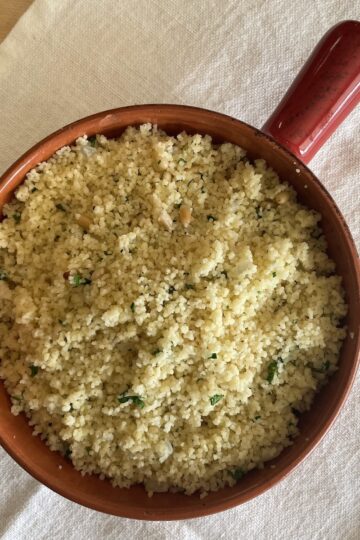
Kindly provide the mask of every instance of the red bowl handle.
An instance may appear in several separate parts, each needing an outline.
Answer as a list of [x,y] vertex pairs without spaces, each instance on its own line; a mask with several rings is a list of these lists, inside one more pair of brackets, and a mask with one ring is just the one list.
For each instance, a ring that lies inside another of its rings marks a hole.
[[280,143],[286,147],[305,163],[309,162],[316,153],[344,119],[360,101],[360,22],[351,20],[341,22],[330,29],[319,42],[278,106],[264,125],[262,129]]

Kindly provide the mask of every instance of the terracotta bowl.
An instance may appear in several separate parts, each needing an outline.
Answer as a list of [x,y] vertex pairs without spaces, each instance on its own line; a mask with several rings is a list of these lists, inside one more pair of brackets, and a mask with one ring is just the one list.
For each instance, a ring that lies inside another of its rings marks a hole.
[[[347,396],[355,375],[359,350],[360,283],[359,274],[359,261],[348,227],[330,195],[303,162],[312,155],[350,108],[347,96],[360,72],[359,23],[348,21],[330,30],[315,50],[282,103],[263,129],[269,133],[275,131],[277,139],[291,147],[293,154],[266,134],[244,123],[224,115],[202,109],[172,105],[147,105],[121,108],[99,113],[69,125],[46,138],[21,157],[3,176],[0,183],[0,208],[12,195],[15,188],[22,183],[27,172],[64,145],[71,144],[80,135],[102,133],[110,137],[120,135],[127,126],[150,122],[158,125],[170,134],[176,134],[184,130],[190,133],[210,134],[216,142],[227,141],[237,144],[246,149],[250,158],[264,158],[279,174],[281,178],[292,184],[302,202],[321,213],[323,229],[327,238],[329,255],[336,261],[338,273],[342,276],[349,308],[346,322],[349,332],[343,346],[338,370],[329,383],[317,396],[310,411],[300,417],[300,433],[292,446],[284,450],[279,457],[268,463],[263,470],[254,470],[243,477],[235,487],[221,489],[201,500],[198,495],[188,496],[180,494],[156,494],[150,499],[141,485],[127,489],[113,488],[108,480],[102,481],[96,476],[83,476],[73,468],[71,462],[49,449],[39,437],[34,437],[24,415],[13,416],[10,411],[10,398],[0,383],[0,442],[7,451],[21,466],[42,483],[70,500],[100,511],[124,517],[152,520],[184,519],[219,512],[249,500],[270,488],[297,466],[315,447],[332,424]],[[328,57],[324,64],[328,74],[332,69],[334,54],[339,55],[346,66],[344,78],[339,77],[331,93],[320,100],[328,105],[322,109],[318,104],[308,108],[308,114],[298,115],[305,101],[310,102],[303,80],[312,77],[311,94],[321,90],[324,74],[313,66]],[[293,99],[302,88],[302,99]],[[357,52],[356,63],[354,68],[354,48]],[[349,80],[349,65],[353,71]],[[348,107],[338,106],[345,101]],[[313,136],[316,130],[321,136]]]

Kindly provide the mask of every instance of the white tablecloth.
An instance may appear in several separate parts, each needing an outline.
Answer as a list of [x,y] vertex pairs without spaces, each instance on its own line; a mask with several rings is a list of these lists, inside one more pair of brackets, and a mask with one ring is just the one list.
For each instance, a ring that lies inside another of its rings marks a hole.
[[[333,24],[344,19],[360,19],[360,2],[355,0],[233,0],[36,0],[0,47],[0,172],[6,169],[18,156],[41,138],[69,122],[96,111],[137,103],[172,102],[201,106],[223,112],[260,126],[269,114],[321,35]],[[345,407],[332,430],[312,455],[282,483],[260,497],[242,506],[218,515],[181,522],[148,523],[107,516],[71,503],[41,485],[27,474],[0,448],[0,537],[5,540],[24,539],[133,539],[159,540],[222,539],[347,540],[360,539],[360,386],[357,382]],[[336,199],[350,226],[356,241],[360,243],[360,217],[359,184],[360,110],[356,110],[310,164]]]

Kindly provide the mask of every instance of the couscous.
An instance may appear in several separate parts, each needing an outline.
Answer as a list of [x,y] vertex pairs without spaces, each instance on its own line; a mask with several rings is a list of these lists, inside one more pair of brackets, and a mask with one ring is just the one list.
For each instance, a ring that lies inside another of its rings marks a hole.
[[97,473],[123,488],[143,482],[148,492],[175,490],[205,493],[236,482],[249,470],[278,455],[297,435],[297,413],[309,408],[315,393],[335,370],[345,330],[340,323],[346,312],[341,280],[326,253],[326,243],[319,225],[320,215],[298,204],[294,190],[260,159],[251,164],[242,149],[231,144],[214,145],[209,136],[180,134],[173,138],[149,124],[129,129],[118,139],[82,137],[31,171],[3,211],[5,218],[0,225],[0,374],[11,397],[13,414],[24,411],[34,429],[53,450],[65,454],[82,473]]

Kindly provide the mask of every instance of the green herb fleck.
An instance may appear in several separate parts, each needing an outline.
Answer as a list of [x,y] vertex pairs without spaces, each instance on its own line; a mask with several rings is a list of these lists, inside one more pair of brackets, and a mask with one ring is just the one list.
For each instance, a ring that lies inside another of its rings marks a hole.
[[38,189],[35,187],[34,186],[31,190],[31,193],[33,193],[37,191]]
[[16,396],[11,396],[13,400],[20,402],[22,399],[22,397]]
[[0,281],[5,280],[7,280],[8,276],[6,272],[5,271],[0,269]]
[[168,290],[168,293],[171,294],[172,294],[176,291],[175,287],[171,286],[170,286]]
[[209,222],[213,222],[217,221],[217,218],[212,215],[207,215],[207,219]]
[[63,212],[66,212],[67,211],[63,204],[61,203],[56,203],[55,206],[57,209]]
[[186,283],[185,286],[186,289],[189,290],[195,289],[194,285],[192,284]]
[[231,476],[237,481],[239,481],[244,475],[245,473],[242,468],[238,468],[230,472]]
[[118,400],[120,404],[126,403],[130,401],[134,404],[140,408],[143,408],[145,405],[144,401],[138,396],[134,395],[135,396],[126,396],[122,394],[123,395],[118,396]]
[[14,220],[17,224],[20,223],[21,219],[21,214],[19,212],[15,212],[12,217],[13,217]]
[[217,359],[217,353],[213,353],[207,358],[212,359]]
[[256,420],[262,419],[261,418],[261,416],[258,415],[253,418]]
[[39,370],[39,367],[34,365],[30,365],[31,377],[32,377],[36,376]]
[[78,287],[78,286],[90,284],[92,283],[91,279],[87,278],[85,278],[77,274],[72,277],[72,284],[74,287]]
[[70,404],[70,412],[73,412],[74,410],[73,404],[71,402]]
[[160,349],[156,349],[151,353],[155,356],[161,353],[163,351]]
[[271,384],[275,376],[278,372],[278,365],[277,361],[272,361],[269,365],[268,367],[267,380]]
[[322,364],[321,368],[312,367],[313,371],[320,373],[325,373],[329,369],[331,364],[329,363],[331,362],[327,361]]
[[210,397],[210,402],[212,406],[213,406],[219,402],[224,396],[225,395],[216,394]]
[[135,303],[133,302],[130,306],[131,311],[134,313],[135,311]]
[[88,141],[90,145],[94,147],[95,146],[97,141],[96,136],[95,134],[94,136],[92,136],[88,137]]
[[272,277],[274,277],[275,278],[277,274],[275,273],[277,272],[272,272]]

